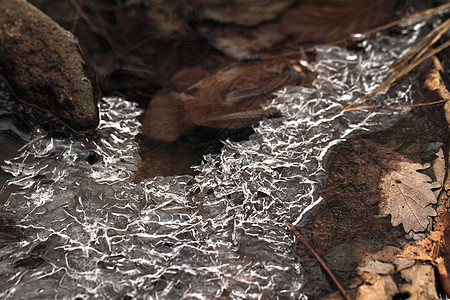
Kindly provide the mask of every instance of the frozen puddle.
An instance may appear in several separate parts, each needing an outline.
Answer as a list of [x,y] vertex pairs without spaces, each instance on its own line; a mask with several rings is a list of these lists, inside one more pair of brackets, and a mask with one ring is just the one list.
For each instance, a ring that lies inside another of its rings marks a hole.
[[[361,42],[359,50],[322,46],[317,48],[317,63],[303,65],[318,74],[312,88],[290,87],[281,91],[271,105],[282,113],[283,117],[262,121],[248,141],[240,142],[226,142],[221,154],[205,156],[203,163],[196,167],[200,172],[197,176],[158,177],[135,184],[132,180],[139,160],[138,145],[135,140],[140,124],[136,119],[142,112],[135,104],[119,98],[104,98],[101,104],[101,123],[95,135],[74,134],[36,130],[30,142],[22,148],[18,157],[5,161],[3,169],[15,176],[8,184],[21,186],[20,190],[10,195],[0,212],[2,220],[15,220],[16,238],[0,239],[0,297],[8,299],[42,298],[71,299],[111,298],[116,299],[209,299],[222,296],[237,299],[253,299],[302,298],[302,268],[297,261],[294,239],[286,228],[285,221],[298,223],[305,212],[318,203],[326,156],[331,147],[357,132],[379,130],[390,126],[407,113],[407,109],[376,109],[339,112],[344,107],[378,86],[391,75],[388,66],[403,54],[419,35],[421,24],[404,27],[403,33],[393,37],[383,35]],[[410,76],[390,90],[364,103],[391,105],[410,103],[409,95],[414,77]],[[9,103],[5,96],[0,102]]]

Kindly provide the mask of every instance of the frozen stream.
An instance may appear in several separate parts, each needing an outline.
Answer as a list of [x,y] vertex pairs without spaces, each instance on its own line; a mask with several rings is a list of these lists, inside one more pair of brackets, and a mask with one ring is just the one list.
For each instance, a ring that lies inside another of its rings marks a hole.
[[[135,137],[139,132],[138,116],[143,112],[135,104],[119,98],[104,98],[101,104],[101,123],[95,134],[71,134],[64,129],[48,131],[37,128],[18,156],[3,162],[3,169],[15,176],[7,183],[22,187],[10,195],[0,212],[2,219],[14,220],[18,237],[0,240],[0,297],[7,299],[83,299],[102,298],[125,299],[209,299],[222,296],[237,299],[297,299],[302,297],[302,268],[297,260],[294,239],[286,228],[285,220],[297,224],[308,210],[320,201],[321,184],[326,172],[323,166],[330,148],[356,133],[379,130],[390,126],[408,113],[407,109],[386,109],[352,110],[339,113],[340,109],[375,88],[391,74],[388,66],[403,54],[419,35],[422,24],[406,25],[402,33],[392,37],[382,35],[360,42],[361,49],[349,50],[342,47],[317,47],[317,61],[310,65],[302,60],[301,65],[318,74],[312,88],[290,87],[278,92],[271,105],[281,111],[282,117],[262,121],[248,141],[226,143],[220,155],[207,155],[197,169],[201,172],[196,176],[159,177],[145,180],[137,184],[132,182],[140,158]],[[391,105],[410,103],[410,91],[414,77],[410,76],[390,90],[364,103]],[[0,100],[2,107],[15,107],[5,93]],[[12,129],[7,126],[0,126],[4,132]]]

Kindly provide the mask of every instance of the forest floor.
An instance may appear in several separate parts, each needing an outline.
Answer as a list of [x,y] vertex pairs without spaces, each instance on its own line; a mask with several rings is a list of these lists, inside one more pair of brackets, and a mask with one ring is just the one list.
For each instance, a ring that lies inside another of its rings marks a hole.
[[[261,105],[272,99],[271,93],[290,84],[307,85],[311,80],[296,63],[301,49],[308,49],[315,44],[328,44],[338,41],[340,45],[352,47],[352,41],[346,38],[354,31],[364,31],[400,18],[412,9],[399,1],[346,1],[342,7],[330,0],[320,2],[285,0],[267,5],[254,12],[262,1],[255,0],[236,8],[220,1],[215,5],[199,0],[187,5],[182,2],[148,1],[123,1],[119,4],[112,4],[108,1],[76,0],[65,1],[31,0],[33,4],[76,36],[88,51],[86,63],[91,65],[100,89],[104,95],[122,95],[146,109],[140,140],[142,161],[135,181],[152,177],[195,173],[190,166],[200,164],[203,154],[219,152],[224,139],[244,140],[253,133],[252,127],[265,117],[276,117],[278,112],[261,110]],[[420,82],[414,94],[415,104],[431,104],[413,107],[409,115],[389,129],[351,138],[333,148],[327,161],[327,177],[322,193],[323,201],[296,229],[322,259],[348,294],[344,297],[337,289],[336,284],[307,248],[299,243],[297,251],[300,262],[306,271],[304,292],[313,299],[350,297],[356,299],[436,299],[445,294],[450,295],[450,237],[448,227],[450,223],[450,179],[448,175],[450,109],[445,103],[450,97],[448,90],[450,67],[446,64],[450,55],[448,48],[429,60],[420,71]],[[438,0],[427,3],[414,3],[416,11],[441,4]],[[306,55],[313,62],[314,50]],[[448,32],[440,35],[448,39]]]

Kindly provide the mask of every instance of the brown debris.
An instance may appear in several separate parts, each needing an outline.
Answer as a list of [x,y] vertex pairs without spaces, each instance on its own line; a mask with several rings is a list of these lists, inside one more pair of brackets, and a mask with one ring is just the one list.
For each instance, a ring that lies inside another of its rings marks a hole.
[[[357,138],[347,141],[334,149],[327,165],[328,178],[322,194],[324,200],[317,212],[302,228],[306,228],[302,233],[325,260],[329,267],[354,299],[370,299],[372,291],[375,299],[392,299],[395,287],[389,283],[393,280],[399,293],[402,293],[403,278],[400,271],[409,269],[417,262],[415,257],[399,257],[403,247],[408,241],[401,226],[392,227],[389,218],[381,218],[377,204],[381,198],[379,183],[383,174],[396,167],[391,165],[402,161],[412,161],[432,164],[439,150],[447,125],[441,111],[428,107],[421,107],[414,110],[410,117],[403,120],[391,129],[363,138]],[[316,268],[307,267],[307,281],[321,288],[305,288],[308,295],[319,298],[324,296],[319,292],[328,288],[327,282],[319,281]],[[431,178],[442,178],[442,174],[435,175],[432,168],[423,171]],[[426,283],[430,278],[427,272],[422,272],[425,277],[416,283]],[[435,170],[443,171],[441,160]],[[301,262],[308,267],[306,259]],[[414,289],[418,293],[422,293],[420,289]],[[381,291],[385,291],[385,296],[381,296]],[[373,289],[374,284],[379,288]]]
[[304,239],[291,223],[286,223],[291,232],[295,235],[304,246],[313,254],[316,259],[320,264],[326,271],[338,288],[341,294],[344,299],[348,300],[350,299],[344,289],[338,281],[332,272],[328,267],[324,261],[317,253]]
[[72,34],[65,30],[36,8],[24,0],[0,1],[0,72],[8,81],[17,97],[24,101],[48,110],[58,118],[72,128],[78,130],[92,129],[97,126],[99,119],[93,80],[88,71],[84,61],[77,41]]
[[365,283],[357,289],[357,293],[355,298],[359,300],[385,300],[392,299],[398,292],[398,288],[396,284],[391,276],[385,276],[374,273],[365,273],[362,277]]
[[430,262],[437,266],[438,271],[442,287],[445,293],[449,296],[450,288],[450,279],[448,273],[450,270],[450,213],[448,212],[441,216],[439,220],[436,224],[434,230],[430,232],[427,236],[422,239],[417,241],[413,244],[409,245],[401,252],[399,256],[417,260]]

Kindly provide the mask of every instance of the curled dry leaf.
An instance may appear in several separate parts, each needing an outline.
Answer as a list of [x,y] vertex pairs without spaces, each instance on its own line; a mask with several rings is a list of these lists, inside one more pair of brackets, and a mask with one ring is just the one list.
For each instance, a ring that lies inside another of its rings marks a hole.
[[180,99],[180,109],[184,123],[215,128],[241,128],[248,127],[258,122],[264,117],[270,115],[274,111],[268,111],[260,107],[273,98],[272,93],[287,85],[298,83],[303,74],[297,70],[286,60],[267,60],[259,62],[234,65],[219,71],[197,83],[195,87],[183,93]]
[[424,88],[428,90],[435,91],[437,91],[440,96],[445,100],[450,100],[450,93],[447,89],[443,79],[441,75],[441,72],[445,72],[441,64],[437,58],[433,57],[434,68],[430,71],[427,78],[424,83]]
[[264,118],[274,113],[274,109],[266,109],[262,106],[273,98],[272,93],[287,85],[299,83],[304,74],[287,60],[266,60],[260,62],[236,64],[232,64],[201,80],[181,93],[163,90],[152,99],[143,121],[143,134],[151,139],[169,142],[188,132],[198,126],[204,126],[212,128],[229,128],[233,129],[249,127],[256,124]]
[[381,215],[386,216],[391,215],[391,222],[394,227],[402,223],[406,232],[414,231],[419,232],[425,231],[429,223],[428,217],[432,216],[436,216],[436,211],[429,205],[436,203],[437,199],[431,189],[435,187],[430,177],[416,171],[424,169],[422,165],[417,163],[403,161],[395,164],[391,163],[388,171],[383,172],[379,186],[381,191],[382,201],[379,205]]
[[374,273],[364,273],[363,278],[364,284],[360,286],[357,290],[356,296],[355,298],[359,300],[376,299],[380,300],[383,299],[392,299],[398,293],[398,289],[396,284],[391,276],[385,276]]

